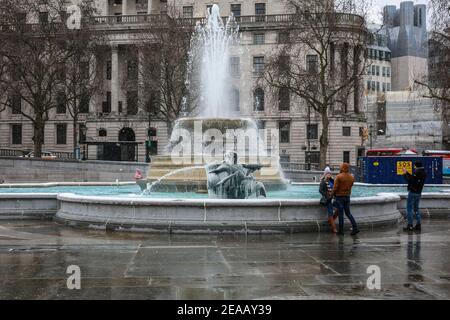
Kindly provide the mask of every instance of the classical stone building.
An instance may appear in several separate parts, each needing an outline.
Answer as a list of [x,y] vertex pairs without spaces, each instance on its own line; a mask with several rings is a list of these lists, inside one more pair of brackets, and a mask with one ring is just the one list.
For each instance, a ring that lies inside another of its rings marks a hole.
[[[96,19],[97,27],[107,31],[109,42],[102,55],[97,57],[95,67],[102,80],[102,89],[91,102],[79,119],[80,133],[88,143],[87,154],[88,159],[135,161],[145,161],[149,154],[162,154],[168,142],[168,130],[166,122],[152,121],[142,112],[130,112],[129,107],[130,96],[146,94],[126,91],[121,84],[127,75],[128,60],[127,47],[133,45],[132,34],[138,31],[150,20],[148,15],[165,15],[173,5],[187,19],[204,17],[208,6],[213,5],[212,1],[198,0],[165,1],[153,0],[96,0],[99,15]],[[303,102],[290,96],[281,107],[278,99],[258,86],[254,73],[264,67],[264,60],[282,39],[284,26],[292,13],[282,0],[266,0],[240,1],[221,0],[213,2],[220,6],[222,16],[228,16],[231,11],[238,20],[242,35],[240,48],[230,62],[235,73],[233,82],[237,92],[237,115],[254,118],[267,129],[275,128],[280,130],[279,152],[282,162],[301,163],[318,163],[321,124],[320,117],[306,107]],[[329,145],[327,161],[330,165],[337,165],[344,161],[354,164],[363,146],[361,136],[362,128],[366,127],[362,95],[364,84],[361,80],[361,95],[352,97],[347,110],[334,113],[330,116]],[[32,127],[25,118],[8,109],[0,114],[0,148],[32,149]],[[45,129],[45,141],[44,150],[72,152],[73,148],[71,120],[66,113],[53,110]],[[365,32],[361,27],[361,17],[347,14],[343,20],[344,29],[353,32]],[[342,52],[336,51],[337,61],[342,61]],[[256,104],[254,99],[262,97],[264,102]],[[150,148],[144,143],[151,139]],[[26,109],[25,102],[17,101]]]

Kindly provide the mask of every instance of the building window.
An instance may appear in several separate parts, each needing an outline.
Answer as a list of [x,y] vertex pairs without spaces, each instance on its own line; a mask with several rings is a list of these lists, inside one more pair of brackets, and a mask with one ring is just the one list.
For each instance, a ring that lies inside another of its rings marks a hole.
[[193,18],[193,6],[183,6],[183,18]]
[[12,143],[14,145],[18,145],[22,144],[22,124],[13,124],[11,125]]
[[310,152],[305,152],[305,162],[309,164],[319,164],[320,160],[320,152],[316,151],[311,152],[309,151]]
[[136,115],[138,111],[138,92],[136,91],[129,91],[131,92],[127,92],[127,114],[130,115]]
[[278,43],[283,44],[289,43],[289,33],[287,32],[281,32],[279,33],[278,34]]
[[385,77],[386,77],[386,67],[382,67],[382,76]]
[[318,72],[318,56],[316,55],[307,55],[306,58],[307,68],[307,72],[313,74],[317,74]]
[[240,75],[240,57],[231,57],[230,60],[230,75],[234,77],[239,77]]
[[351,136],[351,127],[344,126],[342,132],[343,136]]
[[111,80],[112,78],[112,62],[113,61],[110,60],[106,61],[106,78],[107,80]]
[[22,109],[21,102],[21,97],[17,95],[15,95],[11,97],[9,103],[12,110],[12,114],[21,114],[21,107]]
[[235,16],[233,17],[240,17],[241,15],[241,4],[231,4],[230,9],[231,13]]
[[280,76],[288,76],[290,71],[290,57],[285,55],[281,55],[278,59],[278,71]]
[[232,89],[231,97],[232,109],[234,111],[240,111],[240,93],[238,89]]
[[260,88],[256,88],[254,92],[254,111],[264,111],[264,105],[265,95],[264,90]]
[[389,67],[387,67],[386,74],[387,77],[391,77],[391,68]]
[[256,33],[258,34],[253,34],[253,44],[256,45],[261,45],[265,43],[265,34],[263,33]]
[[372,65],[372,70],[371,74],[374,75],[376,75],[376,66],[374,65]]
[[106,100],[107,101],[103,102],[102,109],[102,113],[110,113],[111,111],[112,100],[111,99],[111,93],[112,92],[108,91],[106,93]]
[[279,110],[282,111],[289,111],[290,109],[290,93],[288,88],[280,88],[279,91]]
[[376,91],[379,92],[380,90],[380,82],[376,82]]
[[85,125],[80,123],[79,125],[78,123],[78,132],[79,138],[78,142],[81,144],[85,144],[86,142],[86,133],[87,129]]
[[343,151],[343,162],[346,163],[350,163],[350,151]]
[[280,163],[290,163],[290,155],[285,154],[281,154],[280,157]]
[[61,81],[65,81],[66,77],[66,66],[63,64],[59,64],[58,66],[57,64],[56,76],[57,80]]
[[386,83],[382,83],[382,91],[385,92],[386,92]]
[[65,114],[66,112],[66,96],[64,92],[60,92],[57,94],[56,103],[57,101],[57,106],[56,110],[57,114]]
[[168,11],[168,6],[167,1],[163,2],[162,0],[160,3],[160,14],[163,15],[167,15]]
[[280,139],[280,143],[289,143],[290,141],[290,122],[288,121],[283,121],[279,122]]
[[90,76],[89,69],[89,63],[87,62],[81,62],[80,65],[80,79],[83,80],[89,80]]
[[376,91],[376,82],[374,81],[371,82],[372,91]]
[[376,66],[376,76],[380,76],[380,66]]
[[42,24],[47,24],[48,22],[48,16],[49,18],[48,12],[39,12],[39,23]]
[[264,3],[255,3],[255,15],[265,15],[266,13],[266,4]]
[[138,79],[138,64],[137,59],[131,59],[127,61],[127,76],[129,80],[134,80]]
[[102,130],[101,128],[98,132],[98,136],[101,137],[106,137],[107,135],[107,130],[102,128]]
[[264,57],[254,57],[253,60],[253,75],[256,77],[258,77],[262,75],[264,71],[264,67],[265,65],[264,61]]
[[89,113],[89,109],[90,99],[89,95],[86,90],[81,96],[79,102],[79,113]]
[[259,130],[263,130],[266,129],[266,121],[262,120],[255,120],[257,127]]
[[387,83],[387,91],[391,91],[391,84],[389,83]]
[[67,124],[57,124],[56,127],[56,135],[57,139],[56,144],[60,145],[61,144],[67,144]]
[[386,52],[385,56],[385,60],[389,62],[391,61],[391,53],[387,52]]
[[371,81],[367,81],[367,90],[370,91],[371,91]]
[[316,124],[308,124],[307,127],[307,139],[310,140],[317,140],[318,138],[318,125]]

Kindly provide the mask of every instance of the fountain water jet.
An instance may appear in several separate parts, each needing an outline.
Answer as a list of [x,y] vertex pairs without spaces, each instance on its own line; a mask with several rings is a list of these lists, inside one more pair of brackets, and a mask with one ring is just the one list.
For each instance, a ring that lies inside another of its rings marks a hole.
[[197,25],[193,39],[193,43],[192,50],[200,54],[200,64],[199,68],[200,74],[200,115],[204,117],[229,117],[231,114],[229,96],[230,89],[229,69],[228,71],[230,47],[239,43],[239,27],[232,15],[228,18],[225,24],[220,15],[220,11],[218,5],[214,4],[211,9],[207,13],[207,23],[204,25]]

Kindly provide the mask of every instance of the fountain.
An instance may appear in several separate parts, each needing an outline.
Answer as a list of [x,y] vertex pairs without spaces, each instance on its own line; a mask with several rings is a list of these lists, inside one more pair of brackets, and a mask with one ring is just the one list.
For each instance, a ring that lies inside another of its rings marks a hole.
[[[200,77],[200,87],[196,89],[200,94],[199,104],[195,110],[199,113],[199,117],[177,119],[165,155],[153,157],[147,180],[137,182],[144,192],[159,191],[193,191],[203,193],[207,191],[212,198],[246,198],[265,194],[265,189],[277,190],[286,188],[279,162],[278,155],[268,155],[267,139],[260,132],[252,119],[231,117],[233,113],[229,107],[232,101],[228,101],[230,80],[228,75],[229,51],[231,46],[239,43],[239,27],[231,14],[224,25],[218,5],[213,5],[207,15],[207,23],[197,25],[191,46],[190,65],[195,66],[190,77]],[[236,194],[230,191],[218,195],[218,190],[209,183],[212,175],[207,168],[217,167],[224,160],[226,152],[235,152],[243,162],[240,166],[246,179],[229,178],[220,188],[223,190],[232,188]],[[254,187],[250,193],[237,190],[245,190],[243,186],[230,186],[231,183],[248,183]],[[183,154],[178,153],[179,149],[183,149]],[[254,169],[249,176],[250,167]],[[252,178],[256,182],[249,182]]]

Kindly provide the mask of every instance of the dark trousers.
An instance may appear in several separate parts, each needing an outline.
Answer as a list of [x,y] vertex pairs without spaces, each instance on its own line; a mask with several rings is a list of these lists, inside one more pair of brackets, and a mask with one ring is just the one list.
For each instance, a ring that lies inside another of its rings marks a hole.
[[344,222],[344,212],[347,217],[351,223],[352,225],[353,230],[357,230],[358,228],[355,220],[350,211],[350,197],[348,196],[336,196],[336,204],[339,211],[339,232],[343,232]]
[[417,225],[421,223],[421,215],[419,211],[419,206],[421,198],[421,194],[410,192],[408,193],[407,204],[407,215],[408,225],[413,225],[413,212],[415,215]]

